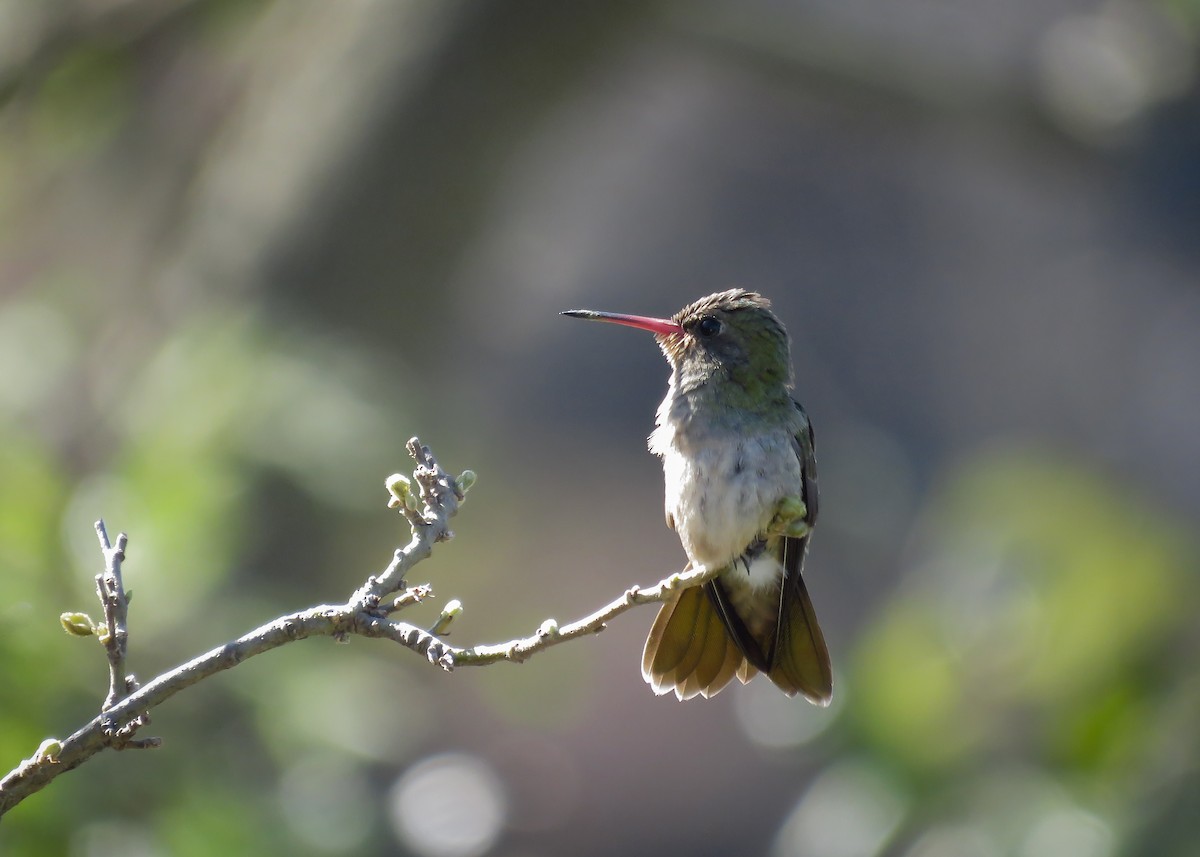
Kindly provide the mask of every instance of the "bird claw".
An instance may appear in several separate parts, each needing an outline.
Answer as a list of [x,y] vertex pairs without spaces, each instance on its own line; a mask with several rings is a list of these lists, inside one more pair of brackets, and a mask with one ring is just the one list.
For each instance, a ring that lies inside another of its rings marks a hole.
[[811,533],[811,528],[807,520],[807,506],[799,497],[789,496],[781,499],[778,503],[773,517],[766,529],[766,533],[771,536],[779,536],[791,538],[803,538]]

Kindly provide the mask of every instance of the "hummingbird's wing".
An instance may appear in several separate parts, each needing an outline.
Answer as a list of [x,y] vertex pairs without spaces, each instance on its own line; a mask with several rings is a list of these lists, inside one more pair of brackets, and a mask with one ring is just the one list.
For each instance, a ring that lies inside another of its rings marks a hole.
[[[774,642],[770,656],[770,666],[766,671],[773,682],[789,695],[801,693],[814,703],[827,706],[832,696],[832,678],[829,654],[802,576],[802,568],[810,535],[802,538],[783,538],[782,558],[785,573],[781,586],[779,609]],[[807,524],[811,527],[815,524],[818,508],[818,497],[814,438],[811,424],[798,402],[796,406],[803,418],[803,424],[795,439],[795,449],[801,463]]]
[[793,402],[802,420],[802,427],[794,437],[796,453],[801,463],[804,495],[803,499],[806,505],[806,521],[811,529],[817,520],[819,503],[819,496],[815,455],[815,439],[812,426],[802,406],[797,402]]

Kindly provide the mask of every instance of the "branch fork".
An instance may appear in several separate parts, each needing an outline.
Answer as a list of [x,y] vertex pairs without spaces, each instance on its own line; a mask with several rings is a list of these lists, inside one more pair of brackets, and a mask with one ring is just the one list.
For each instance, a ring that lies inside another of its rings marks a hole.
[[638,605],[671,600],[682,587],[698,585],[716,574],[688,568],[648,588],[635,586],[595,613],[565,625],[547,618],[532,635],[497,644],[459,648],[442,639],[463,608],[455,599],[447,603],[428,631],[394,618],[393,614],[434,597],[428,583],[409,587],[405,579],[411,568],[431,555],[434,545],[454,537],[449,525],[477,477],[468,469],[455,478],[442,468],[428,447],[414,437],[405,446],[416,465],[411,478],[396,473],[386,481],[392,506],[408,521],[412,537],[379,574],[369,576],[344,604],[320,605],[279,617],[162,674],[143,685],[127,670],[129,597],[121,575],[129,538],[121,532],[113,545],[102,520],[95,527],[105,566],[95,582],[105,621],[100,626],[83,613],[64,613],[59,619],[67,633],[77,636],[96,636],[104,646],[109,666],[109,688],[98,715],[66,739],[47,738],[33,755],[0,779],[0,816],[56,778],[105,749],[146,749],[161,746],[160,738],[139,738],[136,733],[150,722],[149,711],[187,687],[252,657],[293,641],[321,635],[343,642],[351,635],[389,639],[427,659],[432,664],[448,672],[457,666],[481,666],[502,661],[520,663],[548,647],[602,631],[610,620]]

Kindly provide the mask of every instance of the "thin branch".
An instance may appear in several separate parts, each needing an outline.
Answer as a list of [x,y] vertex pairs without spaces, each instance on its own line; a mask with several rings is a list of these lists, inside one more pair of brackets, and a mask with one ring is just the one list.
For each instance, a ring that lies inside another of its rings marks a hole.
[[602,632],[613,618],[639,605],[668,601],[680,590],[701,584],[715,577],[720,570],[699,571],[689,570],[672,575],[649,588],[632,587],[621,596],[589,616],[561,626],[553,619],[546,620],[533,635],[497,644],[460,648],[447,647],[446,654],[454,666],[483,666],[502,661],[522,662],[538,652],[567,641]]
[[136,680],[126,672],[126,664],[128,641],[128,598],[124,589],[122,577],[122,566],[128,541],[127,535],[123,532],[118,535],[116,546],[112,546],[103,519],[94,524],[105,562],[105,569],[96,578],[97,593],[105,616],[106,634],[103,640],[109,664],[110,674],[109,692],[102,707],[103,712],[109,710],[132,690],[136,690]]
[[[520,662],[549,647],[603,631],[608,621],[640,604],[667,601],[684,588],[701,584],[714,574],[689,570],[671,576],[650,588],[634,587],[595,613],[562,626],[550,618],[531,636],[497,644],[462,648],[450,646],[440,638],[462,607],[450,601],[430,631],[393,619],[390,615],[432,596],[428,584],[408,588],[404,578],[412,567],[430,555],[435,544],[453,537],[449,524],[475,477],[469,470],[454,479],[441,467],[427,447],[414,437],[406,446],[416,465],[412,482],[399,474],[388,479],[391,503],[409,522],[413,537],[380,574],[369,577],[344,605],[320,605],[276,618],[237,639],[214,648],[140,686],[126,670],[128,602],[120,574],[128,538],[122,533],[111,546],[102,521],[96,527],[106,565],[96,583],[105,613],[105,645],[110,667],[110,689],[99,715],[66,739],[46,738],[36,752],[0,780],[0,816],[65,772],[74,769],[102,750],[156,747],[159,739],[133,737],[149,720],[148,712],[181,691],[242,661],[296,640],[322,635],[342,640],[351,634],[389,639],[417,653],[448,672],[455,666],[483,666],[501,661]],[[83,614],[64,614],[64,628],[80,636],[97,631]]]
[[77,767],[103,749],[147,748],[159,745],[158,738],[134,739],[135,732],[150,721],[147,712],[186,688],[254,656],[293,641],[313,636],[342,638],[351,634],[392,639],[448,670],[451,665],[446,646],[428,631],[388,618],[389,614],[431,595],[427,586],[411,589],[384,605],[382,599],[406,587],[404,577],[410,568],[430,555],[434,544],[454,536],[447,523],[457,512],[464,495],[456,481],[440,466],[428,448],[415,437],[406,446],[417,465],[413,477],[418,489],[413,510],[407,510],[413,537],[379,575],[369,577],[344,605],[321,605],[277,618],[233,641],[217,647],[139,687],[126,672],[128,601],[121,578],[121,566],[128,540],[122,533],[115,546],[110,543],[103,522],[96,524],[106,568],[97,579],[97,588],[105,613],[104,641],[110,669],[110,689],[99,715],[66,739],[46,739],[36,752],[0,780],[0,816],[63,773]]
[[[413,476],[419,488],[419,496],[424,508],[415,509],[403,503],[411,497],[407,492],[407,481],[403,482],[405,494],[400,500],[400,510],[409,521],[414,536],[406,547],[396,551],[393,560],[380,575],[371,577],[351,596],[350,603],[372,611],[378,609],[384,597],[404,587],[404,577],[411,567],[429,556],[435,543],[454,538],[447,521],[457,513],[464,495],[454,479],[440,465],[427,447],[414,436],[406,445],[408,452],[418,464]],[[387,485],[394,495],[400,489],[393,481],[403,477],[392,476]]]

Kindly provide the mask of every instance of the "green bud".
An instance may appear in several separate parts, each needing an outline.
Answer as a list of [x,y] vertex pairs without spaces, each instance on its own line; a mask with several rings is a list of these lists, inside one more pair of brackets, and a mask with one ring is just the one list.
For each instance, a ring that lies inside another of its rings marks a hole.
[[467,469],[462,472],[455,480],[460,492],[464,495],[473,487],[477,480],[477,475],[473,470]]
[[97,627],[93,621],[86,613],[74,612],[68,612],[60,615],[60,622],[64,630],[69,634],[80,637],[92,636],[97,633]]
[[418,496],[411,493],[409,493],[404,496],[404,505],[410,510],[414,512],[421,512],[421,502]]
[[460,600],[456,599],[452,599],[445,604],[438,619],[430,630],[430,634],[439,635],[444,633],[455,618],[463,612],[463,606]]
[[60,740],[55,738],[48,738],[42,741],[34,757],[36,761],[43,761],[56,762],[58,757],[62,750],[62,744]]
[[391,496],[388,502],[388,508],[399,508],[406,503],[407,499],[411,494],[411,482],[407,476],[399,473],[394,473],[385,480],[385,486]]
[[544,638],[557,636],[559,632],[559,624],[555,619],[549,618],[542,623],[537,632],[537,636]]

